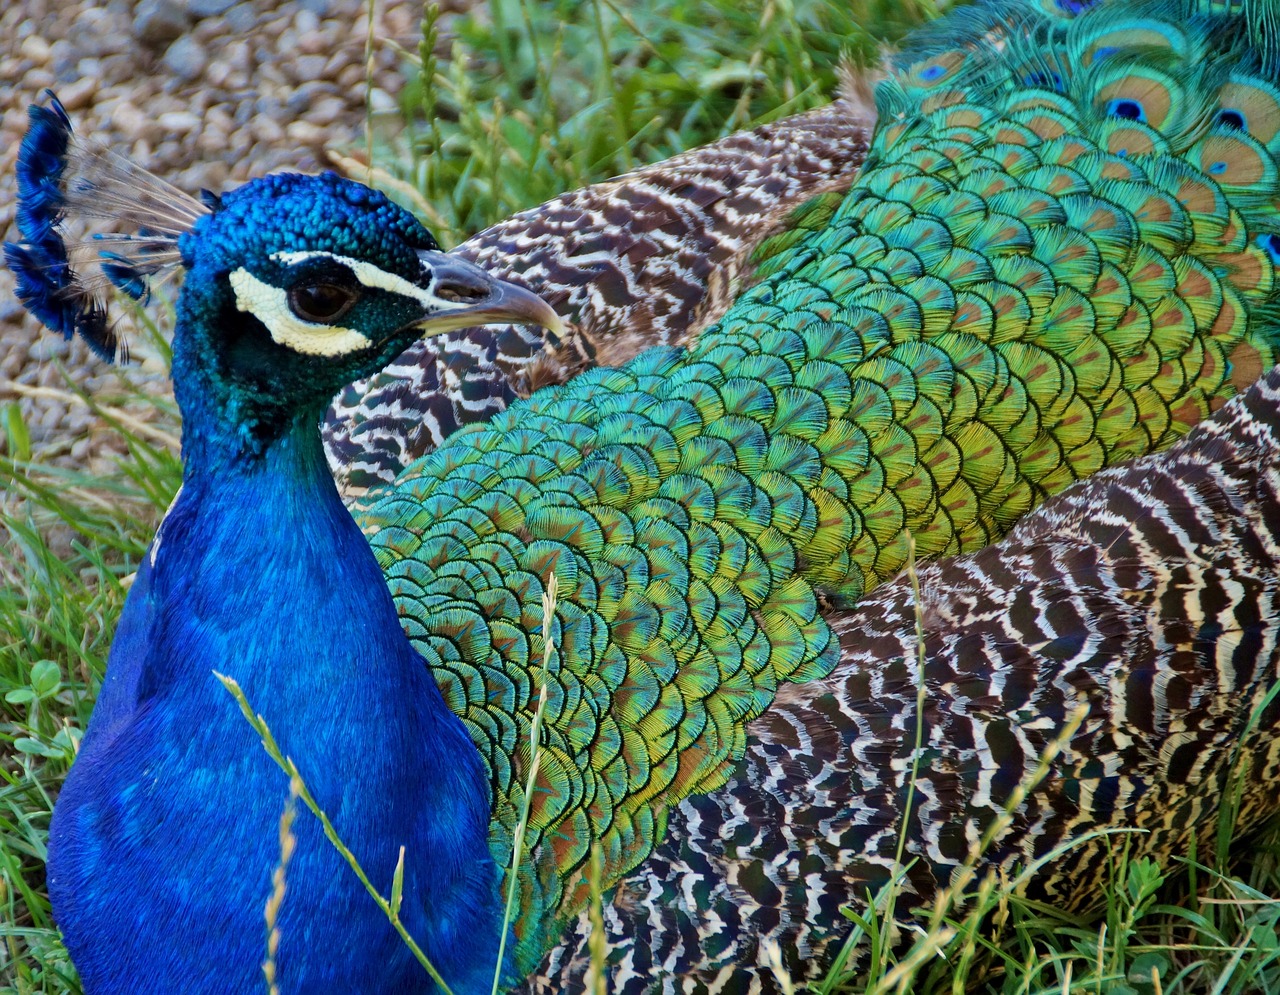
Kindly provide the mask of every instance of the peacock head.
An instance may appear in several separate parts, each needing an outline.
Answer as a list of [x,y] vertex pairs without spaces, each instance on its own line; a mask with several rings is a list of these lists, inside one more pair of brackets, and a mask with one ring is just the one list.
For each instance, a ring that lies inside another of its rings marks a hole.
[[[62,109],[52,97],[47,105],[31,107],[31,124],[18,158],[20,243],[4,246],[24,304],[49,327],[69,337],[78,333],[106,359],[115,358],[119,345],[102,293],[112,286],[143,299],[151,282],[174,269],[184,271],[174,336],[174,384],[185,417],[235,431],[250,449],[260,449],[301,420],[315,424],[325,404],[347,383],[382,369],[418,337],[491,322],[524,322],[557,329],[561,320],[540,298],[440,249],[429,232],[409,213],[375,190],[335,175],[275,174],[250,182],[222,196],[189,197],[119,157],[77,143]],[[77,241],[69,229],[82,220],[106,228]]]
[[525,322],[555,328],[560,322],[554,311],[531,292],[490,276],[474,264],[440,251],[432,236],[412,215],[370,188],[330,173],[318,176],[275,174],[247,184],[210,203],[213,209],[176,240],[185,274],[175,334],[175,373],[203,381],[201,388],[224,394],[228,404],[244,406],[237,417],[268,415],[272,409],[304,410],[315,419],[341,386],[382,369],[418,337],[491,322]]

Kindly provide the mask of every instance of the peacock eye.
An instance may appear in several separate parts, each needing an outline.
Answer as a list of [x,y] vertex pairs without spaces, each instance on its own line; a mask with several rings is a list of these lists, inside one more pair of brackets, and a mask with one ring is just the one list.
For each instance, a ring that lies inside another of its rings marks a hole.
[[329,324],[335,322],[349,311],[356,301],[357,295],[353,289],[329,283],[300,284],[289,291],[289,306],[296,316],[310,322]]

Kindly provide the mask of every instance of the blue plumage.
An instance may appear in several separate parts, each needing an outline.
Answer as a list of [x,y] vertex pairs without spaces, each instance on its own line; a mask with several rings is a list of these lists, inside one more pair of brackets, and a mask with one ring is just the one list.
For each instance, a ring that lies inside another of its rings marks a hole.
[[17,225],[22,241],[5,245],[5,256],[16,278],[18,297],[47,327],[69,338],[79,333],[99,357],[112,362],[123,345],[108,317],[105,295],[114,287],[138,301],[146,298],[153,277],[180,264],[176,241],[214,208],[212,203],[198,201],[108,150],[84,144],[73,133],[70,119],[51,91],[45,103],[29,108],[30,127],[20,146],[17,166],[18,196]]
[[[388,895],[400,845],[406,848],[404,922],[457,992],[488,991],[498,946],[497,873],[488,854],[489,791],[485,772],[461,722],[444,704],[426,668],[402,635],[390,597],[365,540],[334,492],[313,428],[298,429],[261,460],[222,459],[216,475],[189,461],[186,483],[132,589],[94,715],[51,825],[49,886],[56,914],[88,992],[135,992],[140,977],[160,991],[240,994],[260,988],[264,941],[262,910],[278,855],[275,832],[289,786],[212,672],[225,672],[238,681],[382,893]],[[297,843],[280,918],[279,978],[284,991],[419,993],[431,990],[425,974],[309,815],[294,822]],[[207,433],[203,453],[225,455],[236,443],[216,426],[188,421],[187,434]],[[198,865],[195,878],[178,871]]]

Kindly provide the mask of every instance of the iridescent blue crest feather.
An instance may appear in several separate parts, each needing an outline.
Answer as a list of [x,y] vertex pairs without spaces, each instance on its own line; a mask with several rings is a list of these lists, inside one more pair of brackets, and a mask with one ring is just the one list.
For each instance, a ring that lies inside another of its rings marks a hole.
[[152,279],[178,267],[177,239],[211,209],[108,150],[87,146],[74,136],[68,114],[50,91],[45,102],[29,107],[29,127],[20,147],[17,165],[18,195],[16,224],[22,241],[4,244],[5,257],[16,278],[18,298],[45,326],[69,339],[78,333],[101,358],[113,362],[123,345],[108,315],[105,296],[111,286],[138,300],[146,296]]

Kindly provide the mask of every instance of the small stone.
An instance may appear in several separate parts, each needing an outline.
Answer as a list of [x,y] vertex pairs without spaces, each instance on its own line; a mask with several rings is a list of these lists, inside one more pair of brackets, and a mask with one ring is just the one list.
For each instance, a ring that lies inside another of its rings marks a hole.
[[315,12],[302,7],[295,16],[294,23],[294,28],[300,36],[316,33],[319,29],[320,19]]
[[131,79],[136,76],[138,67],[136,55],[126,54],[119,54],[104,57],[102,61],[103,69],[103,79],[115,82]]
[[323,145],[327,137],[327,130],[305,121],[294,121],[287,126],[287,134],[290,141],[302,145]]
[[253,113],[270,117],[278,117],[283,108],[283,103],[276,94],[262,94],[254,100]]
[[183,80],[192,81],[201,76],[208,62],[208,56],[205,50],[198,42],[191,38],[184,37],[177,40],[166,51],[162,61],[173,74]]
[[294,60],[294,70],[297,79],[304,81],[317,80],[321,78],[327,61],[325,57],[320,55],[305,55]]
[[264,83],[271,84],[273,88],[283,88],[290,82],[286,77],[281,66],[276,64],[274,53],[268,51],[261,54],[259,64],[257,68],[257,77],[260,85]]
[[284,132],[280,125],[268,116],[258,116],[253,121],[250,130],[255,140],[272,143],[280,141],[284,136]]
[[326,94],[322,92],[320,83],[313,81],[308,81],[300,84],[290,95],[285,103],[285,108],[291,117],[299,117],[307,114],[309,108]]
[[230,8],[224,15],[223,22],[229,32],[240,34],[246,34],[253,30],[257,22],[257,14],[251,2],[244,2]]
[[321,18],[327,17],[332,9],[332,5],[331,0],[300,0],[299,6]]
[[88,106],[98,87],[98,81],[96,75],[82,75],[79,79],[61,88],[59,92],[59,98],[64,107],[69,111],[76,111]]
[[134,36],[146,44],[156,47],[166,45],[184,34],[190,23],[186,12],[176,0],[143,0],[138,5],[134,18],[132,29]]
[[76,63],[81,55],[69,40],[61,38],[54,41],[49,47],[49,58],[45,61],[53,61],[56,73],[59,66]]
[[331,47],[330,40],[322,33],[318,31],[299,32],[297,47],[297,55],[322,55],[327,56]]
[[251,65],[251,56],[249,46],[246,41],[240,40],[227,45],[220,53],[220,57],[234,68],[248,71]]
[[98,57],[118,53],[131,47],[127,26],[131,15],[117,15],[96,6],[81,10],[68,32],[68,38],[80,56]]
[[149,117],[131,103],[127,101],[123,101],[115,107],[111,114],[111,123],[130,138],[144,138],[151,129],[152,121]]
[[194,131],[200,128],[201,120],[199,116],[187,111],[175,111],[160,114],[157,119],[158,126],[167,134],[180,134]]
[[182,156],[182,151],[177,141],[166,139],[155,149],[154,158],[158,165],[162,165],[166,168],[171,168]]
[[229,135],[234,128],[234,120],[223,105],[215,105],[210,108],[205,116],[205,131],[218,133],[224,136]]
[[226,153],[228,146],[228,141],[226,133],[205,129],[198,134],[196,145],[198,152],[204,157],[209,158]]
[[68,355],[70,344],[65,338],[51,334],[43,336],[31,344],[29,355],[38,362],[45,362],[54,358],[62,358]]
[[414,30],[418,15],[408,4],[398,5],[389,5],[384,10],[384,29],[389,37],[402,37]]
[[208,66],[205,75],[205,80],[208,85],[214,88],[220,88],[224,86],[232,72],[232,68],[223,61],[216,59]]
[[23,78],[23,86],[30,92],[53,86],[55,82],[55,76],[46,69],[30,69]]
[[44,65],[51,57],[51,46],[39,35],[33,34],[25,38],[19,47],[19,51],[23,57],[27,58],[38,65]]
[[398,110],[398,105],[395,98],[379,87],[375,87],[370,91],[369,103],[371,110],[375,113],[386,113]]
[[188,13],[194,18],[198,19],[217,16],[223,14],[236,4],[238,0],[185,0],[185,6]]
[[59,92],[66,85],[80,78],[77,62],[74,58],[65,58],[54,61],[53,68],[57,80]]
[[328,126],[334,124],[345,111],[346,105],[344,101],[336,97],[326,97],[311,106],[306,113],[306,119],[318,126]]

